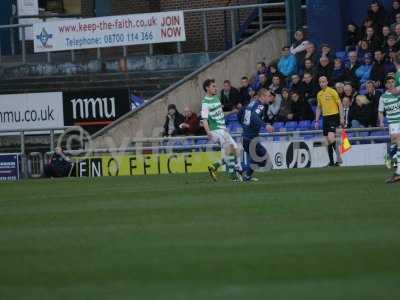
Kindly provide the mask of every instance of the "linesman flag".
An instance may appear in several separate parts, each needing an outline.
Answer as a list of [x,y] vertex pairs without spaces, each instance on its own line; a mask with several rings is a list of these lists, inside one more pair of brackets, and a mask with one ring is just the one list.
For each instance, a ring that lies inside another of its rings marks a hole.
[[340,149],[339,149],[341,154],[343,154],[350,150],[351,149],[351,145],[346,132],[345,129],[342,129],[341,136],[341,144]]

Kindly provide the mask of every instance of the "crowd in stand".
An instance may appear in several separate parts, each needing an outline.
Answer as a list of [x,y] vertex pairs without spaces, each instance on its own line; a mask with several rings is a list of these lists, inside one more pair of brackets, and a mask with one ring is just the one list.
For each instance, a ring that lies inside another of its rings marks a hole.
[[[328,44],[321,44],[318,49],[313,42],[308,40],[301,29],[295,33],[293,45],[282,47],[281,57],[268,65],[262,61],[258,63],[254,74],[250,77],[242,76],[239,88],[233,87],[229,81],[225,81],[220,96],[224,111],[236,112],[248,104],[261,88],[272,90],[276,95],[275,102],[266,109],[265,121],[269,123],[298,121],[313,121],[315,117],[315,110],[317,103],[317,95],[320,90],[318,80],[322,75],[327,78],[330,86],[336,90],[343,104],[344,112],[345,126],[349,128],[377,126],[378,106],[380,97],[384,88],[384,80],[386,76],[396,72],[394,61],[396,53],[400,50],[400,0],[394,0],[390,9],[386,10],[380,1],[372,1],[368,8],[367,15],[360,28],[354,23],[348,24],[345,45],[345,51],[335,53]],[[164,136],[202,134],[201,121],[189,108],[185,108],[184,115],[180,114],[174,105],[169,105],[164,128]]]

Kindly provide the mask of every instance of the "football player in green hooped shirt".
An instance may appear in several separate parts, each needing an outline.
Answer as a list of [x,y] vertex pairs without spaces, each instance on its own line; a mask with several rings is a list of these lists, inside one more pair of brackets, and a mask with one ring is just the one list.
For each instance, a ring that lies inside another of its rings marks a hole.
[[[385,163],[387,168],[390,170],[393,164],[396,167],[399,162],[397,158],[397,153],[398,147],[396,142],[392,140],[391,139],[391,143],[389,152],[385,157]],[[391,94],[395,95],[399,97],[400,97],[400,52],[397,52],[394,59],[394,63],[396,67],[397,71],[394,77],[395,77],[395,86],[396,88],[391,90]]]
[[[395,89],[396,91],[395,82],[395,78],[389,76],[386,80],[386,92],[380,97],[378,112],[379,110],[379,116],[380,126],[383,127],[384,125],[384,112],[386,112],[386,116],[389,124],[389,129],[391,140],[392,146],[395,145],[397,146],[396,154],[393,156],[397,158],[397,161],[400,161],[400,99],[398,95],[394,94]],[[392,178],[387,181],[389,183],[400,182],[400,164],[398,164],[395,173]]]
[[[223,111],[220,99],[217,95],[217,87],[214,79],[207,79],[203,84],[203,88],[207,95],[203,99],[201,105],[201,117],[203,121],[203,126],[210,141],[217,143],[221,146],[221,160],[215,162],[211,165],[208,168],[211,177],[215,182],[217,179],[217,170],[221,165],[225,164],[230,175],[234,181],[243,181],[241,174],[241,150],[235,141],[228,132],[225,123],[225,114]],[[226,114],[234,113],[236,111],[231,111]]]

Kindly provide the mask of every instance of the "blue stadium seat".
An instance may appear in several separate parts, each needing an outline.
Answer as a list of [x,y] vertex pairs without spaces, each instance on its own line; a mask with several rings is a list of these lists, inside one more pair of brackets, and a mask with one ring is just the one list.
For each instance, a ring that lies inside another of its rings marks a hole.
[[312,126],[312,122],[310,120],[306,120],[304,121],[300,121],[298,125],[298,129],[303,131],[308,130],[310,130]]
[[[359,137],[367,137],[371,134],[368,132],[360,132],[359,135]],[[370,144],[371,142],[370,140],[366,140],[364,141],[360,141],[360,144]]]
[[290,122],[286,122],[285,127],[287,131],[296,131],[298,126],[298,123],[295,121],[288,121]]
[[275,122],[273,125],[274,131],[281,131],[282,128],[285,128],[285,126],[283,122]]
[[226,116],[225,115],[225,120],[227,124],[231,123],[232,122],[238,122],[238,118],[237,114],[230,114]]

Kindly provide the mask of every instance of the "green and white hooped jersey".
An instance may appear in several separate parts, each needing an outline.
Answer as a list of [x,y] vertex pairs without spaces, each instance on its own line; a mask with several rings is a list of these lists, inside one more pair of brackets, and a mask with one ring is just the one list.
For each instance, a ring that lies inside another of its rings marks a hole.
[[202,101],[201,114],[202,119],[207,119],[210,131],[212,131],[220,129],[226,129],[224,114],[222,108],[221,102],[219,96],[215,96],[211,97],[205,96]]
[[379,112],[386,112],[386,116],[389,124],[399,124],[400,122],[400,98],[396,95],[394,95],[389,92],[385,92],[380,98],[379,105]]
[[400,85],[400,70],[398,70],[395,74],[395,83],[396,87],[399,87]]

